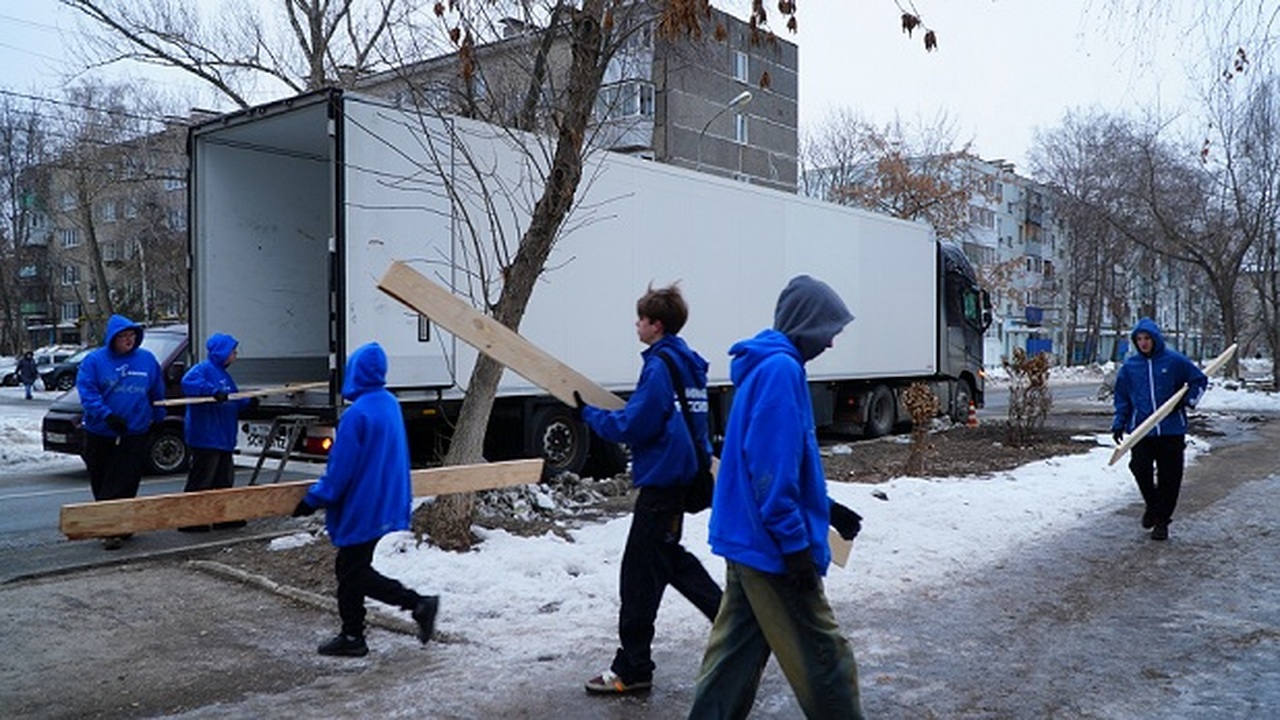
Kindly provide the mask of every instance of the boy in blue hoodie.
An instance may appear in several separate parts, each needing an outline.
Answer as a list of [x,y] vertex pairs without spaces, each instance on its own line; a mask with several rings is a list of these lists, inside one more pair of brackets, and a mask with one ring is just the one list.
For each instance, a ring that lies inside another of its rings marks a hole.
[[[237,438],[237,421],[241,410],[255,406],[257,398],[228,399],[229,395],[238,392],[238,386],[227,370],[237,359],[238,341],[231,335],[215,332],[206,342],[207,358],[187,371],[182,380],[182,388],[186,397],[212,397],[215,402],[188,405],[185,412],[185,438],[192,455],[185,492],[230,488],[235,484],[233,455]],[[247,523],[241,520],[215,524],[211,527],[219,529],[241,527]],[[200,525],[179,528],[183,531],[208,531],[211,526]]]
[[[148,436],[152,423],[164,420],[166,410],[152,404],[165,398],[165,387],[162,371],[154,355],[141,347],[143,327],[120,315],[112,315],[108,321],[103,345],[84,358],[77,372],[77,385],[83,410],[83,427],[85,431],[85,459],[95,500],[136,498],[140,483]],[[102,539],[104,548],[109,550],[120,549],[126,536],[114,536]]]
[[721,609],[714,623],[697,681],[690,719],[745,718],[750,712],[762,673],[771,653],[775,655],[807,718],[862,718],[856,666],[850,644],[840,633],[820,582],[831,560],[827,539],[830,508],[804,365],[825,350],[853,317],[839,296],[823,282],[804,275],[793,278],[778,298],[773,327],[732,346],[730,376],[736,390],[728,420],[708,532],[712,551],[726,559],[726,585]]
[[1114,386],[1114,417],[1112,427],[1113,438],[1118,445],[1126,433],[1130,433],[1184,385],[1189,387],[1178,408],[1167,416],[1132,448],[1129,465],[1145,504],[1141,527],[1151,530],[1150,539],[1160,541],[1168,539],[1168,527],[1178,500],[1184,467],[1185,436],[1187,428],[1186,408],[1195,408],[1207,387],[1208,379],[1200,369],[1184,355],[1166,347],[1161,331],[1152,319],[1141,318],[1131,333],[1131,339],[1138,352],[1127,358],[1117,374]]
[[368,654],[364,631],[366,596],[408,610],[418,625],[418,639],[425,644],[431,639],[438,607],[438,596],[423,596],[372,568],[373,551],[384,534],[409,529],[412,497],[408,443],[401,408],[395,396],[385,388],[388,358],[379,344],[373,341],[355,349],[346,363],[342,394],[352,404],[343,411],[324,475],[309,489],[292,514],[299,518],[324,507],[326,529],[337,550],[335,568],[338,584],[336,595],[342,625],[340,634],[317,648],[321,655],[357,657]]
[[[714,620],[723,593],[697,558],[681,545],[684,491],[699,466],[694,445],[671,442],[668,427],[687,433],[675,383],[684,385],[696,442],[710,455],[706,393],[708,363],[677,335],[687,321],[688,309],[677,285],[659,289],[650,288],[637,302],[636,335],[647,347],[642,353],[643,365],[637,387],[624,408],[612,411],[585,405],[575,391],[580,418],[601,438],[627,444],[631,450],[633,483],[639,490],[620,568],[619,648],[609,669],[585,682],[586,691],[599,694],[627,693],[650,689],[655,666],[651,657],[654,623],[665,588],[670,585],[692,602],[710,620]],[[680,377],[673,377],[664,356],[673,363]]]

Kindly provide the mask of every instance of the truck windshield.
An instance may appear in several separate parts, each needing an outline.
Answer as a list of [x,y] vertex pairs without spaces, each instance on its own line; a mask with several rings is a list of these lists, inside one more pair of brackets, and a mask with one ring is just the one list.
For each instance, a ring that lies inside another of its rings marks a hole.
[[183,336],[166,333],[149,333],[144,331],[143,337],[142,348],[147,349],[156,357],[157,362],[164,364],[167,359],[174,355],[184,341]]

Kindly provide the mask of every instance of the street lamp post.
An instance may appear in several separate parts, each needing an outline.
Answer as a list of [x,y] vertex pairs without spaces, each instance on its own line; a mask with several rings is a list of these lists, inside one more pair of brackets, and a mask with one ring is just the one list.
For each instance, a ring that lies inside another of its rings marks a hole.
[[753,96],[750,90],[744,90],[713,114],[704,125],[699,134],[697,144],[697,170],[702,171],[702,145],[704,137],[711,123],[715,121],[718,117],[730,109],[744,105],[750,102]]

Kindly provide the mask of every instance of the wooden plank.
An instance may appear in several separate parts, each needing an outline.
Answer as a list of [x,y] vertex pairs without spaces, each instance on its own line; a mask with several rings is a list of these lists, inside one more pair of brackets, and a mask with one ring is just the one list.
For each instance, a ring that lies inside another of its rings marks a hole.
[[[101,537],[231,521],[290,515],[315,481],[302,481],[214,490],[192,493],[176,493],[127,499],[63,505],[60,515],[60,531],[70,539]],[[519,460],[505,462],[415,470],[411,473],[414,496],[426,496],[491,489],[539,482],[542,470],[542,460]]]
[[[1184,385],[1140,424],[1116,447],[1109,460],[1108,465],[1113,465],[1163,419],[1169,415],[1188,391],[1188,386]],[[1233,344],[1207,365],[1203,370],[1205,375],[1211,376],[1221,369],[1231,357],[1237,349],[1237,344]]]
[[481,313],[450,291],[417,272],[403,262],[394,262],[379,282],[380,289],[449,331],[481,352],[497,361],[568,405],[574,406],[573,391],[578,391],[587,404],[606,409],[617,409],[626,405],[623,400],[500,323]]
[[[330,381],[317,381],[243,391],[229,394],[227,399],[232,400],[280,394],[287,394],[312,389],[327,388]],[[153,406],[180,406],[196,404],[212,403],[217,401],[211,396],[196,396],[192,397],[174,398],[154,402]]]

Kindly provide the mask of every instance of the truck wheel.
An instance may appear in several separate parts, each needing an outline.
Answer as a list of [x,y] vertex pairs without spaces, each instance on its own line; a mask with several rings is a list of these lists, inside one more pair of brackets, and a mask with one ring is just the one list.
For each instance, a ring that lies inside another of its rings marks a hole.
[[965,380],[959,380],[956,384],[954,392],[954,396],[950,418],[953,423],[965,423],[968,418],[968,409],[973,397],[969,382]]
[[181,428],[165,427],[158,427],[153,432],[146,451],[144,470],[148,475],[162,475],[183,472],[187,469],[189,458]]
[[896,421],[896,411],[893,393],[885,385],[878,385],[871,392],[868,404],[866,422],[864,426],[864,432],[867,437],[879,437],[889,434],[892,430]]
[[75,387],[75,378],[69,374],[63,374],[57,378],[55,385],[56,390],[63,391],[67,391]]
[[565,406],[549,405],[538,410],[534,417],[531,447],[536,455],[542,457],[545,461],[543,477],[550,478],[565,472],[581,473],[586,462],[590,443],[590,433],[584,424],[575,420],[570,409]]

